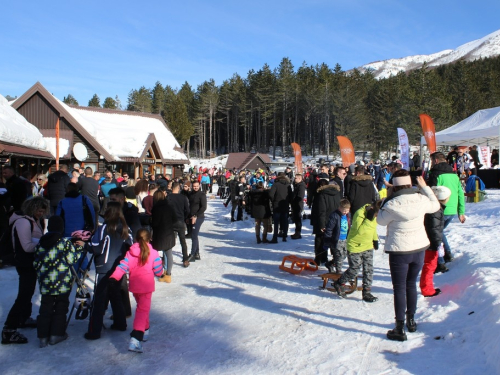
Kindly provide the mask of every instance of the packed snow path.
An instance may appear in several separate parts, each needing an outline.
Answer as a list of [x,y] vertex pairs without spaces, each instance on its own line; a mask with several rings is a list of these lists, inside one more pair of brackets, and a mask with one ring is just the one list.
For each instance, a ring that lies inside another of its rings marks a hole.
[[[500,223],[500,190],[491,190],[487,200],[477,204],[467,204],[467,222],[462,225],[456,220],[450,226],[449,239],[457,259],[449,265],[450,272],[435,276],[436,285],[444,292],[435,298],[419,298],[417,316],[418,332],[409,334],[406,342],[392,342],[386,339],[386,332],[393,327],[394,316],[388,256],[381,250],[375,252],[373,293],[380,301],[371,304],[361,301],[361,292],[356,292],[343,300],[331,292],[319,290],[322,281],[317,275],[327,270],[323,267],[318,271],[294,275],[278,270],[283,256],[290,254],[310,257],[313,252],[313,237],[307,220],[302,240],[256,245],[252,219],[231,223],[228,209],[217,199],[209,199],[208,211],[201,235],[201,259],[185,269],[181,265],[180,248],[177,244],[171,284],[158,283],[153,297],[150,340],[144,344],[144,354],[127,352],[129,332],[104,331],[100,340],[87,342],[83,337],[89,322],[72,320],[68,329],[69,339],[57,345],[39,349],[35,330],[20,330],[30,339],[27,345],[2,345],[0,352],[1,374],[41,374],[68,373],[91,374],[285,374],[489,374],[500,373],[500,261],[498,230]],[[4,321],[17,293],[17,275],[14,268],[0,270],[0,316]],[[32,317],[38,314],[39,296],[37,290]],[[109,310],[104,321],[107,326],[111,324]],[[385,228],[379,227],[382,246]],[[131,331],[133,317],[127,322]]]

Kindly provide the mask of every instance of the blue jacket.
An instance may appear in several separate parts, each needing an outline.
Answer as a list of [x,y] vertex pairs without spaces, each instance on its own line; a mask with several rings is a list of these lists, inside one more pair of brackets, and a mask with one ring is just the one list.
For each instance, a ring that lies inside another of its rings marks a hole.
[[[330,248],[335,249],[337,246],[340,234],[341,222],[341,218],[342,216],[339,210],[335,210],[335,211],[331,213],[329,217],[325,228],[324,243],[324,248]],[[347,215],[348,227],[348,232],[351,226],[351,216],[349,212]]]
[[78,192],[71,192],[66,194],[65,198],[59,202],[55,214],[62,217],[65,223],[64,237],[70,237],[72,232],[84,229],[85,224],[83,203],[86,203],[92,216],[92,220],[95,227],[95,212],[92,203],[88,197],[80,195]]

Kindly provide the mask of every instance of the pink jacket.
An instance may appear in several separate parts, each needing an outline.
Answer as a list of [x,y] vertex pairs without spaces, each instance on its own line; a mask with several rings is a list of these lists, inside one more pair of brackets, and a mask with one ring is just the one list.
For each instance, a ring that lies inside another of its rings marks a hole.
[[125,273],[129,273],[129,290],[133,293],[150,293],[155,291],[155,281],[154,276],[158,277],[162,275],[163,271],[162,263],[158,253],[151,245],[148,245],[150,249],[150,253],[147,262],[142,266],[139,265],[140,255],[140,247],[138,243],[134,243],[126,254],[125,257],[116,268],[111,277],[112,279],[120,280]]

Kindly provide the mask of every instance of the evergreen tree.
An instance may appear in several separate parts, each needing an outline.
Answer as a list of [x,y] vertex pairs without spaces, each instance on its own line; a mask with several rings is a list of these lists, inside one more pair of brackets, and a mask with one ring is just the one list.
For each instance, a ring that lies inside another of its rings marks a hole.
[[127,110],[132,111],[143,112],[148,113],[152,113],[152,100],[151,91],[144,86],[138,89],[140,90],[133,90],[129,93]]
[[159,81],[157,81],[152,91],[152,112],[158,114],[162,115],[165,108],[164,109],[165,103],[165,90],[162,85]]
[[97,94],[93,94],[95,95],[89,100],[88,106],[91,107],[101,107],[100,103],[100,99]]
[[179,95],[175,95],[169,109],[165,114],[165,120],[176,139],[181,145],[188,141],[193,134],[193,126],[189,120],[186,107],[182,99]]
[[106,97],[103,104],[103,108],[113,109],[117,109],[118,108],[118,104],[115,99],[114,99],[110,97]]
[[68,94],[68,96],[63,98],[63,101],[65,104],[78,106],[79,105],[77,100],[70,94]]

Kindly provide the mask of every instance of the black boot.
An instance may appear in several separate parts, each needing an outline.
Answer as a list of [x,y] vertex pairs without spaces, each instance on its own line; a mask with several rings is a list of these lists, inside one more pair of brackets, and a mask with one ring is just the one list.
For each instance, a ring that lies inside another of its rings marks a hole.
[[374,296],[370,293],[371,289],[367,288],[365,289],[363,289],[362,294],[363,301],[368,302],[375,302],[379,299],[378,298]]
[[388,331],[387,333],[387,337],[389,340],[398,341],[406,341],[407,339],[406,332],[405,334],[404,327],[404,320],[396,320],[396,325],[394,329]]
[[445,254],[443,258],[444,258],[445,263],[448,263],[453,261],[454,259],[453,254],[452,256],[451,252],[445,252]]
[[408,329],[408,332],[416,332],[417,330],[417,324],[414,319],[414,314],[411,314],[407,313],[406,316],[406,325]]
[[291,239],[296,240],[296,239],[300,239],[302,238],[300,233],[293,233],[295,234],[291,235]]
[[13,329],[9,329],[4,327],[2,331],[2,339],[1,343],[4,344],[23,344],[28,343],[28,339],[23,335],[18,332],[17,330]]
[[339,279],[335,281],[332,284],[340,297],[342,298],[346,298],[345,287],[344,285],[339,282]]
[[449,270],[443,262],[442,264],[438,264],[436,270],[435,269],[434,274],[440,273],[444,273],[449,271]]
[[277,237],[274,237],[268,242],[274,244],[278,243]]

